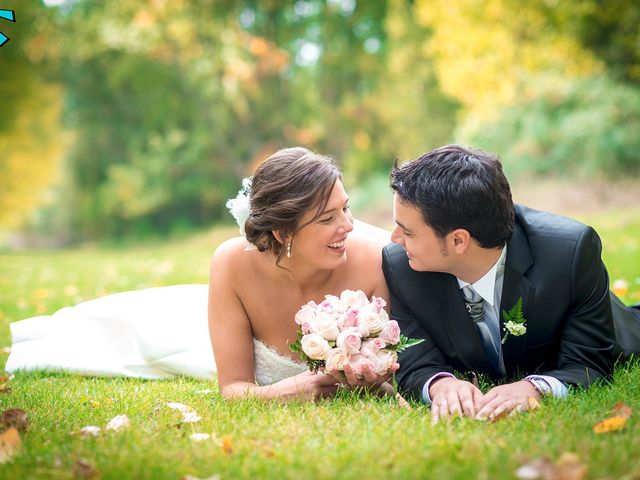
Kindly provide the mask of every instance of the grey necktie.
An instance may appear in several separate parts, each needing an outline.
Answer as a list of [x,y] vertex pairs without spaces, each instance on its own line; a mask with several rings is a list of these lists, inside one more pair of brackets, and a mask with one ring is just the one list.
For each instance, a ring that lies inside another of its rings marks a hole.
[[483,300],[481,296],[475,291],[471,285],[467,285],[462,288],[462,292],[464,297],[467,310],[479,333],[482,341],[485,352],[491,364],[496,371],[500,371],[499,362],[499,350],[496,344],[489,328],[484,318]]

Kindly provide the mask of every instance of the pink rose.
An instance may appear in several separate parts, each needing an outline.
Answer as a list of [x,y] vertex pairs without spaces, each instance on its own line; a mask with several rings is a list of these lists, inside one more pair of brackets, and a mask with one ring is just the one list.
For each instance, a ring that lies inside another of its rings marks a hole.
[[368,352],[364,352],[363,355],[370,363],[374,372],[378,375],[385,375],[397,359],[397,353],[393,351],[383,349],[375,353]]
[[400,328],[396,320],[390,320],[385,326],[381,332],[378,338],[384,340],[386,343],[386,345],[395,345],[399,343],[400,339]]
[[378,313],[382,311],[386,305],[387,304],[385,300],[383,298],[374,296],[373,298],[372,296],[372,302],[375,306],[376,310]]
[[345,305],[341,302],[340,298],[333,295],[326,295],[324,300],[319,306],[319,310],[323,312],[338,314],[344,313],[345,309]]
[[344,314],[343,319],[342,328],[357,327],[359,322],[358,315],[359,314],[358,310],[350,309]]
[[362,342],[361,337],[357,329],[353,327],[342,331],[338,336],[336,340],[336,344],[338,348],[342,348],[348,355],[351,355],[359,353]]
[[310,358],[316,360],[324,360],[327,354],[331,349],[331,347],[327,341],[321,336],[314,333],[302,336],[301,343],[302,351]]
[[344,365],[348,360],[348,356],[344,350],[339,348],[333,348],[326,353],[325,368],[325,372],[338,371],[344,371]]
[[360,350],[362,354],[368,357],[370,354],[374,355],[386,346],[386,342],[378,337],[379,338],[371,338],[366,340],[362,342],[361,348]]

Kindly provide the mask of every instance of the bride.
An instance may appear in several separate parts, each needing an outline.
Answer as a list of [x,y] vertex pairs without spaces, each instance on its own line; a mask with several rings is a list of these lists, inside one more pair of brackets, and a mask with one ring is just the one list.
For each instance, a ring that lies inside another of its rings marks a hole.
[[[387,299],[388,293],[381,267],[381,249],[389,240],[388,232],[353,220],[339,170],[330,159],[299,147],[280,150],[267,158],[231,205],[243,235],[222,243],[213,255],[209,287],[198,285],[182,285],[119,293],[60,310],[51,316],[36,317],[11,324],[13,344],[5,369],[9,371],[42,369],[61,370],[90,375],[118,375],[154,378],[183,374],[201,378],[211,378],[217,369],[218,381],[222,395],[231,398],[248,395],[261,398],[310,399],[334,394],[339,384],[334,376],[324,373],[313,374],[288,347],[297,337],[297,326],[293,320],[298,308],[310,301],[320,302],[327,294],[339,295],[344,289],[361,290],[369,297],[373,295]],[[374,378],[371,371],[366,371],[362,384],[381,383],[385,378]],[[243,203],[247,206],[244,217],[240,212]],[[208,305],[208,332],[205,318]],[[350,374],[349,383],[356,383]]]

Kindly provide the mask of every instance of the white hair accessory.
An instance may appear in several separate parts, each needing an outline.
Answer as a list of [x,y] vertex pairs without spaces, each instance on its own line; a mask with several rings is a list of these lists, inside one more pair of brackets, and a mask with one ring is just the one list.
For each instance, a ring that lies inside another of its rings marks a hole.
[[226,203],[226,206],[238,224],[241,236],[246,239],[245,223],[251,213],[249,197],[251,190],[251,184],[252,180],[250,176],[242,180],[242,187],[238,192],[237,196],[233,199],[229,199]]

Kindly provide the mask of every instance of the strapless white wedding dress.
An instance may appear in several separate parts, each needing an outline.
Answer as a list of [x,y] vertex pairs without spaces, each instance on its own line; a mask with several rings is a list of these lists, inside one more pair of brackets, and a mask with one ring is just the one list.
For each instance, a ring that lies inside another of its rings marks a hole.
[[[209,337],[207,318],[208,285],[178,285],[117,293],[62,309],[52,315],[35,317],[11,323],[12,347],[5,368],[8,372],[41,370],[60,371],[93,376],[119,376],[152,379],[168,378],[177,375],[184,375],[201,379],[215,379],[216,367]],[[307,370],[307,366],[281,355],[254,338],[256,383],[264,386]]]

